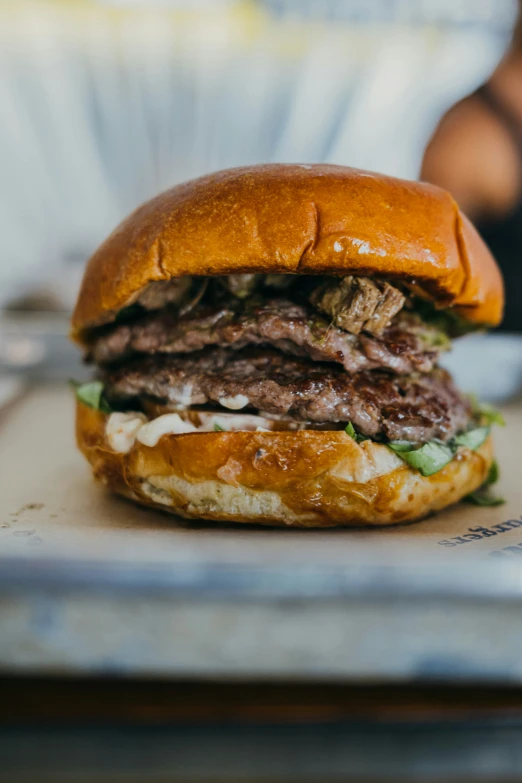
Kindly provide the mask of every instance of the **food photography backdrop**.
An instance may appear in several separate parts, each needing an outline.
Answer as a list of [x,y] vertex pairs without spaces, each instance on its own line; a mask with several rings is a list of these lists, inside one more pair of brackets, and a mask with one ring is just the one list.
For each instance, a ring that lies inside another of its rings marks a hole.
[[465,336],[445,360],[459,386],[501,406],[507,424],[494,432],[501,473],[497,494],[507,503],[484,508],[462,503],[418,524],[366,530],[278,530],[181,523],[108,494],[95,484],[73,441],[73,397],[66,380],[92,376],[67,337],[70,316],[87,258],[124,216],[155,194],[185,180],[228,167],[267,162],[336,163],[413,179],[420,175],[425,148],[445,111],[489,79],[510,45],[521,3],[501,0],[0,0],[0,780],[21,783],[204,781],[369,781],[516,780],[522,767],[520,747],[522,491],[518,461],[522,430],[522,337],[518,332]]
[[509,40],[515,9],[513,2],[354,0],[158,0],[60,0],[0,0],[0,305],[46,289],[50,304],[70,310],[84,260],[121,219],[143,201],[177,183],[221,168],[264,162],[327,162],[359,167],[408,178],[417,178],[424,148],[441,114],[454,102],[477,87],[495,67]]

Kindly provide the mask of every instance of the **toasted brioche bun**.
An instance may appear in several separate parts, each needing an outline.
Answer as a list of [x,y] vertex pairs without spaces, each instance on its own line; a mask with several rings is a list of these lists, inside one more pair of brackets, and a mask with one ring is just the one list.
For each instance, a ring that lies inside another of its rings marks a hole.
[[280,526],[315,527],[385,525],[415,520],[456,502],[479,487],[484,482],[493,459],[493,447],[491,437],[475,452],[463,448],[446,467],[431,477],[424,477],[385,446],[368,441],[358,444],[342,431],[256,432],[217,432],[163,436],[153,448],[136,442],[126,454],[114,452],[104,435],[108,416],[77,402],[77,433],[78,446],[90,463],[95,477],[112,490],[144,505],[162,509],[186,518]]
[[111,321],[120,309],[133,303],[149,283],[186,275],[224,275],[234,273],[290,273],[343,275],[352,273],[393,278],[403,281],[440,306],[452,306],[469,322],[494,326],[501,320],[503,307],[503,284],[497,265],[479,235],[447,192],[426,183],[411,182],[334,165],[266,165],[222,171],[175,187],[138,208],[107,239],[89,261],[73,317],[72,336],[81,343],[84,329]]

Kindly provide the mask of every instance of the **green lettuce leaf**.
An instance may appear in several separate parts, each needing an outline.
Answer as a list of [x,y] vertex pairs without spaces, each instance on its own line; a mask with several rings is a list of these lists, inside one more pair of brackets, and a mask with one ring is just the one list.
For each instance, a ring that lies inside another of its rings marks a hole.
[[347,422],[349,423],[346,426],[345,431],[351,438],[355,440],[356,438],[356,433],[354,428],[351,422]]
[[365,436],[357,433],[351,422],[348,422],[345,428],[345,432],[353,439],[358,443],[360,443],[369,439]]
[[475,428],[457,436],[448,444],[433,440],[419,447],[407,441],[394,441],[386,444],[412,467],[416,468],[425,476],[429,476],[439,471],[453,459],[458,447],[466,447],[472,450],[478,449],[486,440],[490,431],[490,426]]
[[505,504],[505,499],[491,494],[490,492],[479,489],[474,492],[469,494],[465,499],[468,502],[474,505],[488,507],[499,506]]
[[485,426],[472,429],[457,436],[448,443],[443,443],[436,440],[431,441],[419,447],[415,444],[405,441],[392,441],[386,445],[395,452],[412,467],[416,468],[425,476],[429,476],[439,471],[453,459],[458,447],[465,447],[476,451],[486,440],[490,432],[490,426]]
[[490,426],[485,426],[469,430],[457,436],[453,439],[453,443],[457,446],[463,446],[476,451],[485,441],[489,435],[490,431]]
[[416,449],[416,445],[408,441],[391,441],[388,445],[392,450],[398,453],[405,452],[410,452]]
[[483,425],[494,425],[505,426],[505,421],[503,415],[493,405],[479,401],[476,395],[470,393],[467,398],[470,400],[474,417]]
[[74,388],[77,399],[87,406],[105,413],[111,413],[112,409],[106,400],[103,393],[104,389],[104,384],[100,381],[94,381],[81,384],[72,381],[71,384]]
[[396,452],[404,461],[412,467],[418,469],[423,476],[430,476],[438,472],[453,459],[454,452],[449,446],[435,441],[431,441],[417,448],[411,444],[400,442],[391,442],[387,444],[389,448]]
[[500,474],[498,463],[496,459],[494,459],[491,465],[489,470],[488,475],[483,485],[483,486],[488,487],[494,484],[499,480]]
[[466,501],[475,505],[486,507],[490,507],[502,505],[506,502],[504,499],[492,494],[490,490],[491,486],[497,482],[499,478],[499,469],[497,461],[495,459],[491,465],[486,479],[480,488],[474,492],[469,494],[465,499]]
[[485,403],[480,403],[478,410],[478,413],[480,417],[486,424],[491,425],[495,424],[501,426],[505,426],[505,421],[503,415],[493,406],[489,404]]

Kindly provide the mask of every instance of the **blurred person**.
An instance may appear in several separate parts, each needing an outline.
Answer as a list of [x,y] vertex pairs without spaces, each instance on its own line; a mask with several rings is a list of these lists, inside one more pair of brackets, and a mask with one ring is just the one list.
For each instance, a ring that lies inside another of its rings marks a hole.
[[516,292],[522,288],[522,1],[519,0],[519,13],[511,44],[503,59],[488,81],[473,93],[454,105],[442,119],[427,147],[421,171],[421,179],[437,184],[451,192],[462,209],[473,221],[499,263],[504,276],[507,296],[505,315],[502,329],[511,332],[522,332],[522,310]]

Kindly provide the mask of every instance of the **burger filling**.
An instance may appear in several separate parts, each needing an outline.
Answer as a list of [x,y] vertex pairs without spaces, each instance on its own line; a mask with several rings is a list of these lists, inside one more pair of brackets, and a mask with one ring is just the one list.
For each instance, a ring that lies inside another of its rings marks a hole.
[[250,346],[271,346],[286,355],[307,357],[316,362],[333,362],[352,374],[365,370],[382,369],[395,374],[405,375],[416,371],[429,372],[433,367],[441,350],[447,347],[448,341],[435,327],[424,324],[414,313],[403,311],[392,320],[376,335],[367,331],[354,333],[337,326],[334,317],[327,318],[307,303],[295,303],[285,297],[255,298],[237,302],[217,302],[199,305],[192,312],[181,316],[171,308],[148,314],[135,322],[125,323],[110,329],[98,338],[92,348],[91,357],[99,365],[109,364],[141,354],[189,354],[216,346],[237,351]]
[[440,354],[451,346],[451,338],[464,331],[461,323],[449,311],[437,311],[396,283],[351,275],[340,279],[292,275],[244,275],[208,278],[184,278],[150,285],[135,303],[118,314],[115,322],[90,330],[87,359],[98,366],[99,379],[88,392],[79,390],[80,397],[96,395],[97,405],[119,414],[108,422],[115,444],[121,430],[126,438],[151,440],[151,433],[238,430],[288,430],[311,429],[343,430],[358,440],[370,439],[387,444],[412,464],[425,444],[434,444],[450,460],[460,445],[470,445],[470,432],[483,431],[472,442],[479,445],[487,438],[489,420],[457,391],[449,374],[437,366]]
[[255,410],[268,420],[272,417],[315,428],[319,425],[328,425],[328,429],[343,429],[349,420],[362,435],[380,440],[403,440],[422,442],[435,438],[447,440],[465,427],[469,417],[469,403],[459,396],[448,374],[443,370],[400,376],[377,370],[350,374],[337,365],[303,360],[269,349],[234,351],[223,349],[208,350],[185,356],[151,356],[137,359],[106,371],[104,380],[111,399],[132,402],[137,399],[161,400],[169,411],[178,411],[196,406],[247,411]]

